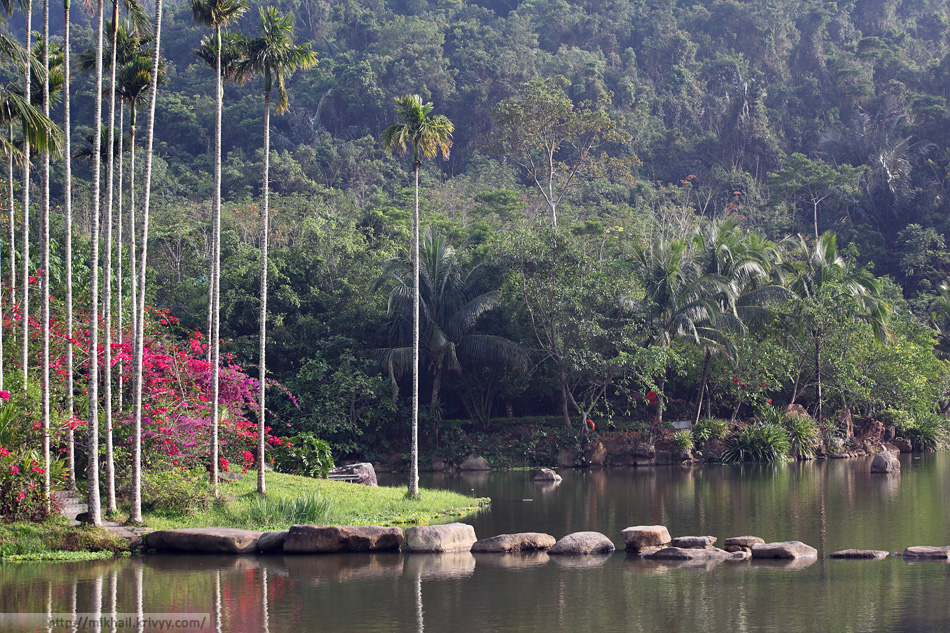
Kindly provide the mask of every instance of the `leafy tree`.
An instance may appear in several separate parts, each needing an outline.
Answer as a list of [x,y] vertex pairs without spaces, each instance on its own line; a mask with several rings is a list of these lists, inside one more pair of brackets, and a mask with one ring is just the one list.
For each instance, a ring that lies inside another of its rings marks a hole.
[[565,90],[566,86],[564,80],[532,80],[522,85],[519,96],[501,102],[494,108],[493,117],[498,129],[495,135],[496,149],[519,165],[544,198],[549,208],[552,223],[557,226],[557,206],[568,192],[578,184],[578,177],[602,178],[616,164],[603,151],[607,144],[626,142],[629,137],[622,129],[623,122],[609,112],[610,96],[605,94],[596,102],[585,101],[576,107]]
[[817,420],[821,429],[825,431],[823,409],[822,377],[823,367],[822,347],[829,328],[833,326],[831,306],[842,297],[850,297],[855,303],[853,317],[868,323],[877,341],[882,344],[889,334],[886,319],[889,307],[882,297],[881,282],[865,269],[855,269],[838,252],[835,234],[827,231],[811,245],[800,235],[791,241],[792,247],[798,251],[800,259],[784,264],[785,273],[788,277],[787,287],[796,295],[798,303],[796,316],[811,336],[814,352],[814,370],[817,394]]
[[782,168],[769,176],[770,187],[773,198],[780,200],[790,200],[797,204],[810,205],[815,238],[819,238],[819,207],[830,198],[844,196],[855,189],[861,169],[844,164],[834,167],[820,160],[813,160],[800,153],[795,153],[786,159]]

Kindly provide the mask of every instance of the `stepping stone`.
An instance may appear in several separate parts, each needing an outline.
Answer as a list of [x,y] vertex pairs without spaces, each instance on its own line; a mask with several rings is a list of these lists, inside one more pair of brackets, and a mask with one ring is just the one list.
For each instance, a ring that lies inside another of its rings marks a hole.
[[590,531],[569,534],[557,541],[555,545],[548,550],[548,555],[576,555],[609,554],[616,550],[611,540],[601,533]]
[[684,536],[682,537],[673,538],[671,545],[676,548],[693,549],[701,549],[714,546],[718,538],[714,536]]
[[799,541],[788,541],[786,542],[779,542],[755,544],[751,547],[753,558],[773,558],[786,559],[813,558],[817,557],[817,550]]
[[715,547],[701,548],[683,548],[674,546],[657,549],[643,555],[644,559],[663,560],[676,560],[680,561],[699,560],[745,560],[751,557],[748,552],[738,552],[732,553]]
[[145,538],[146,547],[159,550],[200,553],[229,554],[242,554],[255,552],[257,548],[257,542],[263,532],[231,528],[209,527],[205,528],[192,528],[165,530],[161,530],[149,533]]
[[471,552],[492,553],[499,553],[549,549],[556,544],[556,539],[552,536],[544,533],[528,532],[526,533],[504,534],[489,538],[476,541],[471,548]]
[[666,527],[658,524],[653,526],[640,526],[628,527],[622,531],[622,536],[627,550],[632,550],[636,551],[645,549],[665,546],[671,542],[671,538]]
[[474,529],[471,525],[460,523],[425,526],[415,526],[407,529],[406,534],[404,550],[412,552],[435,552],[468,551],[477,540]]
[[914,546],[905,549],[902,555],[904,559],[950,560],[950,547]]
[[834,552],[829,555],[830,558],[835,559],[847,559],[870,560],[880,560],[886,558],[888,555],[888,551],[876,550],[847,549]]

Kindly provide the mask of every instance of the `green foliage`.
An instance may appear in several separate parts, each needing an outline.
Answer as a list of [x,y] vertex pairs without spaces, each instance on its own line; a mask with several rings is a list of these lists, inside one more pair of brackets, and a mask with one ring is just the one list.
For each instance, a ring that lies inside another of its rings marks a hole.
[[327,524],[331,509],[330,501],[319,495],[309,495],[290,499],[279,497],[258,496],[251,505],[250,510],[243,516],[237,516],[233,522],[236,525],[246,524],[284,526],[303,524],[304,525],[322,525]]
[[699,423],[694,426],[692,431],[694,439],[696,445],[702,446],[711,441],[721,441],[727,436],[729,424],[727,420],[722,420],[710,418],[704,418]]
[[166,468],[153,468],[145,469],[142,476],[142,505],[143,511],[188,515],[200,512],[207,509],[213,501],[212,491],[207,474],[196,469],[189,470],[184,468],[170,467]]
[[674,448],[681,450],[692,450],[694,447],[694,443],[693,434],[688,430],[680,430],[673,433],[671,441]]
[[329,444],[312,433],[302,433],[275,447],[273,451],[274,467],[279,472],[307,477],[325,479],[333,465],[333,460]]
[[721,457],[724,463],[763,462],[770,463],[782,460],[787,456],[791,448],[788,432],[779,425],[768,423],[752,423],[742,427],[725,439],[726,450]]
[[818,426],[812,418],[803,416],[787,416],[784,423],[788,433],[791,454],[803,458],[809,458],[813,456],[817,447],[820,437]]

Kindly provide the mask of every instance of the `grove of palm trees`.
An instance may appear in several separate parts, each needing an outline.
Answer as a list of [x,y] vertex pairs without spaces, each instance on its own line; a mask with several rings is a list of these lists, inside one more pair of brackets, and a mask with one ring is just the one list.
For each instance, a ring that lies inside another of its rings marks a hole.
[[913,450],[937,450],[950,440],[950,223],[950,11],[939,2],[740,2],[541,3],[353,1],[264,5],[235,0],[103,4],[31,16],[31,6],[8,6],[0,36],[2,146],[7,158],[0,272],[0,512],[5,520],[38,519],[56,510],[55,491],[76,490],[88,500],[90,524],[109,518],[140,524],[151,512],[180,512],[218,503],[229,474],[256,472],[258,495],[267,494],[267,469],[324,476],[330,461],[368,461],[406,476],[409,497],[419,497],[419,470],[456,466],[473,453],[499,466],[545,466],[619,437],[641,452],[669,447],[708,461],[764,461],[845,455],[893,440]]

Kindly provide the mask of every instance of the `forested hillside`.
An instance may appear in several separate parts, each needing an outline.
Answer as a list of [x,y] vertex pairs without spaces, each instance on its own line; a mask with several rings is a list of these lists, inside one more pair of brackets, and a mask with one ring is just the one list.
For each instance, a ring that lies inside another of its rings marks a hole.
[[[939,0],[600,0],[333,0],[301,0],[278,5],[295,16],[295,41],[311,43],[319,61],[288,80],[289,112],[271,117],[271,228],[268,375],[297,395],[299,406],[275,398],[270,402],[285,433],[311,431],[331,441],[335,452],[367,456],[405,449],[409,377],[401,352],[411,331],[399,295],[405,284],[413,199],[410,161],[387,152],[379,136],[397,117],[395,98],[417,93],[456,126],[448,160],[424,160],[421,171],[424,329],[421,399],[426,436],[435,441],[441,420],[550,416],[599,421],[685,419],[698,415],[731,418],[755,415],[767,404],[800,403],[832,426],[838,412],[924,416],[942,409],[948,375],[940,352],[946,318],[939,289],[950,273],[950,8]],[[213,188],[214,71],[194,53],[207,29],[195,24],[189,3],[169,6],[161,46],[166,72],[158,93],[147,301],[180,317],[175,336],[206,330]],[[256,373],[264,119],[261,77],[225,87],[223,121],[222,351]],[[77,267],[87,266],[91,164],[76,165]],[[89,146],[94,92],[88,75],[76,73],[73,146]],[[255,38],[260,16],[254,6],[230,29]],[[77,26],[75,51],[93,46],[92,30]],[[62,194],[62,164],[54,164],[54,205]],[[537,151],[546,139],[553,148],[551,169]],[[561,125],[541,127],[552,110]]]

